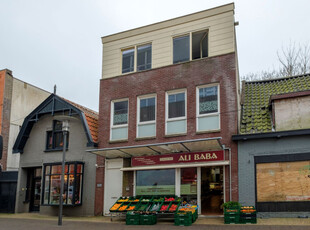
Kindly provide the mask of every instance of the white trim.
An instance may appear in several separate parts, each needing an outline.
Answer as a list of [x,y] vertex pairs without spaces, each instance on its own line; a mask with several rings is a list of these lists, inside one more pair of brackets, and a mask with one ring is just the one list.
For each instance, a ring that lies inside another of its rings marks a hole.
[[[110,106],[111,106],[110,111],[110,136],[109,140],[112,140],[112,129],[115,128],[119,128],[128,127],[129,125],[129,98],[124,98],[120,99],[112,100]],[[112,124],[114,123],[114,103],[118,102],[122,102],[123,101],[127,101],[128,104],[127,109],[127,124],[116,125]],[[128,135],[128,129],[127,131],[127,137]],[[121,140],[119,139],[114,139],[117,140]]]
[[[167,123],[170,121],[182,120],[186,120],[187,122],[187,90],[186,88],[182,88],[182,89],[173,90],[169,91],[166,91],[165,100],[165,135],[167,135]],[[169,95],[173,94],[177,94],[180,93],[184,93],[185,103],[185,116],[181,117],[172,118],[168,118],[168,111],[169,105],[168,107],[169,102],[168,101]],[[182,132],[182,134],[185,133],[187,133],[187,123],[186,121],[185,132]],[[179,133],[172,133],[175,134],[181,134]]]
[[201,167],[197,167],[197,198],[198,210],[198,214],[201,214]]
[[[152,69],[153,59],[152,45],[152,41],[148,41],[150,42],[145,42],[121,48],[120,50],[121,52],[121,56],[120,75],[125,75],[131,73],[137,72],[141,72],[142,71],[137,71],[138,59],[137,55],[138,53],[138,47],[147,45],[151,45],[151,68],[149,69]],[[129,72],[124,73],[122,72],[123,68],[123,51],[130,50],[130,49],[134,49],[134,70]]]
[[[155,135],[153,135],[156,137],[157,130],[156,129],[157,111],[157,94],[149,94],[145,95],[139,96],[137,98],[137,114],[136,137],[138,138],[153,137],[153,136],[149,136],[139,137],[138,129],[139,125],[155,124]],[[143,99],[153,98],[154,97],[155,99],[155,120],[150,121],[140,122],[140,100]]]
[[134,175],[132,176],[134,176],[133,181],[133,196],[136,196],[136,171],[134,171]]
[[[214,130],[220,130],[221,128],[221,124],[220,107],[220,84],[218,83],[214,83],[212,84],[208,84],[197,86],[196,87],[196,132],[207,131],[214,131],[212,130],[199,130],[198,122],[199,118],[206,117],[218,116],[219,118],[219,122],[218,126],[219,128]],[[199,89],[204,88],[208,88],[213,87],[216,86],[217,86],[217,96],[218,100],[217,101],[218,111],[213,113],[203,114],[199,114]]]
[[181,192],[181,172],[180,168],[176,168],[175,171],[175,194],[176,196],[180,196]]
[[122,171],[126,171],[145,170],[162,169],[179,168],[183,168],[196,167],[215,166],[220,166],[229,165],[229,161],[225,160],[223,161],[204,162],[202,163],[191,163],[183,164],[177,163],[179,164],[161,165],[146,166],[132,167],[126,167],[119,169]]

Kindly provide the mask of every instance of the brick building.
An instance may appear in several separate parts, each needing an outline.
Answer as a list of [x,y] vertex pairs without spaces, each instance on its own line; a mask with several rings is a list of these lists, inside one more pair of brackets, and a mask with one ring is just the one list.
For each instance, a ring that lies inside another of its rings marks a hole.
[[96,197],[96,214],[103,213],[107,215],[111,206],[119,196],[142,195],[178,195],[189,202],[199,204],[199,214],[210,215],[222,215],[222,202],[238,199],[238,176],[237,143],[232,142],[231,135],[238,133],[238,116],[239,82],[235,32],[234,3],[215,8],[107,36],[102,37],[103,49],[103,63],[102,78],[100,83],[99,130],[99,147],[91,152],[98,154]]

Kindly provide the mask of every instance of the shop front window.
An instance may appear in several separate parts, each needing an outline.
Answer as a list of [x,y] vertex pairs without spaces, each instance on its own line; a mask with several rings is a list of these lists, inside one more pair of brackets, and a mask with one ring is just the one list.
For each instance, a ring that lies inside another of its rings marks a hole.
[[164,169],[160,170],[145,170],[137,171],[136,174],[136,195],[174,195],[175,193],[175,169]]
[[183,198],[183,200],[190,203],[197,204],[197,168],[181,168],[181,193],[180,193]]
[[[64,186],[63,201],[63,205],[80,205],[82,202],[82,191],[83,169],[83,163],[77,162],[69,162],[71,163],[66,163],[65,168]],[[61,164],[44,164],[44,183],[43,192],[44,190],[43,197],[43,205],[59,205],[60,192],[61,182],[61,176],[62,168]]]

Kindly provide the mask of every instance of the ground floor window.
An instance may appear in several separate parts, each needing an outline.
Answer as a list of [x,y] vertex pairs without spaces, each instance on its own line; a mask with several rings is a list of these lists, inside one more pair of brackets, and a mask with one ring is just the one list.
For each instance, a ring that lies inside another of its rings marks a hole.
[[[82,204],[82,193],[83,175],[84,163],[80,162],[68,162],[65,166],[64,189],[64,193],[62,194],[63,198],[63,205],[78,205]],[[42,201],[43,205],[59,205],[60,194],[61,180],[62,165],[54,163],[52,164],[44,164],[43,187],[43,197]]]
[[257,193],[257,202],[283,202],[306,201],[310,201],[310,160],[306,161],[284,162],[262,163],[256,164]]
[[145,170],[137,171],[136,174],[136,195],[170,195],[175,194],[175,169],[163,169],[159,170]]
[[196,204],[197,204],[197,168],[181,168],[181,189],[180,193],[183,198],[184,201],[190,202]]

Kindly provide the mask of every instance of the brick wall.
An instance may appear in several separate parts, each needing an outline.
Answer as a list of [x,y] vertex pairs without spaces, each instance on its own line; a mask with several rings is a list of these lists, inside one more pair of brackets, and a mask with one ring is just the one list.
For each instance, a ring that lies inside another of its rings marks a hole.
[[2,70],[4,71],[1,71],[0,80],[0,92],[1,96],[0,99],[2,99],[0,102],[1,106],[0,109],[1,109],[0,113],[1,117],[1,134],[3,138],[3,147],[2,158],[0,162],[2,165],[2,170],[5,171],[7,167],[7,160],[8,150],[9,138],[10,124],[11,108],[12,98],[13,82],[13,78],[10,74],[10,71],[6,70]]
[[[102,79],[100,83],[99,127],[99,148],[117,147],[139,145],[204,138],[215,137],[222,137],[221,143],[232,150],[232,194],[233,200],[238,200],[238,189],[237,144],[231,141],[231,135],[237,134],[238,114],[237,110],[236,67],[235,53],[231,53],[225,55],[198,60],[184,63],[116,77],[107,79]],[[220,111],[221,129],[219,132],[196,134],[196,86],[207,84],[219,83],[220,89]],[[181,136],[165,137],[165,93],[169,90],[187,88],[187,134]],[[156,138],[147,140],[136,140],[137,100],[137,96],[156,93],[157,97],[156,132]],[[111,101],[119,98],[129,98],[129,105],[128,142],[110,143],[110,123]],[[228,167],[226,167],[226,180],[225,185],[228,191],[229,186]],[[226,198],[230,194],[226,191]]]

